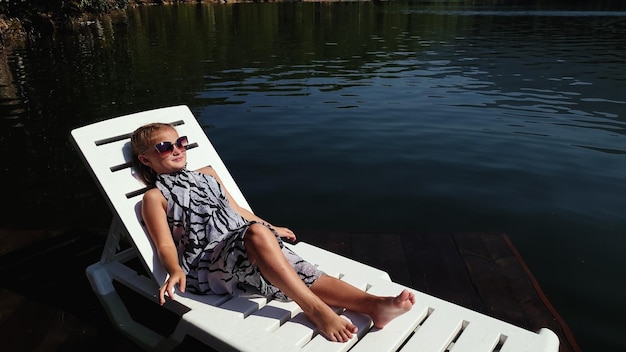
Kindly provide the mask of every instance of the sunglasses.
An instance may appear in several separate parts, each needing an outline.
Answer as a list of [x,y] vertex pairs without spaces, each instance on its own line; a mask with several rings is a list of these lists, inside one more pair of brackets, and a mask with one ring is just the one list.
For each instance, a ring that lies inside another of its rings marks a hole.
[[168,156],[172,154],[174,150],[174,145],[180,149],[187,150],[188,141],[187,136],[180,136],[174,143],[167,141],[161,142],[155,145],[155,148],[161,156]]

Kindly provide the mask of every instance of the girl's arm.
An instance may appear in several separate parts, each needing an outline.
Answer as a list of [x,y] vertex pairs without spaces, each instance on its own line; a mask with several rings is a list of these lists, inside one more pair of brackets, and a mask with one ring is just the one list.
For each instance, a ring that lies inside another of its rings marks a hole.
[[289,229],[285,227],[278,227],[271,225],[271,223],[259,217],[246,208],[240,206],[234,199],[228,191],[219,177],[215,171],[212,167],[208,166],[198,170],[200,172],[214,177],[219,183],[224,191],[231,206],[238,214],[248,221],[253,221],[262,222],[267,224],[274,228],[281,237],[285,238],[290,241],[295,241],[296,237],[294,233]]
[[143,197],[142,208],[142,216],[150,236],[157,250],[161,262],[168,273],[169,277],[159,291],[159,298],[160,304],[165,304],[165,293],[172,299],[174,286],[178,285],[181,292],[185,292],[186,277],[179,264],[177,249],[172,237],[171,231],[167,222],[166,211],[167,202],[165,198],[157,188],[152,188],[145,193]]

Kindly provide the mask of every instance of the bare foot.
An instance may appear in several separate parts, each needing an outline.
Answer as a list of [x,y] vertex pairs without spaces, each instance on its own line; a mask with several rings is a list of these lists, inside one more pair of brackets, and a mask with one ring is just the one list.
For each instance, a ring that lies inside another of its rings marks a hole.
[[316,326],[320,332],[329,340],[335,342],[348,342],[359,329],[349,321],[339,316],[328,306],[324,304],[324,305],[310,313],[304,312],[307,316]]
[[415,302],[415,294],[406,290],[405,288],[397,297],[381,297],[381,301],[374,309],[370,316],[371,317],[375,328],[382,328],[395,318],[409,311]]

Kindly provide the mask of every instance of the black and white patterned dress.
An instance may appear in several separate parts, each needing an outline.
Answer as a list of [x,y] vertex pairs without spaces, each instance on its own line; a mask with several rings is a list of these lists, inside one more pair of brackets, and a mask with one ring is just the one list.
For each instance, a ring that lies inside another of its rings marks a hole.
[[[191,293],[204,294],[208,293],[237,295],[250,294],[260,294],[269,298],[284,300],[289,299],[277,288],[264,279],[257,266],[251,264],[246,253],[243,239],[249,226],[254,223],[247,221],[231,208],[223,190],[214,177],[197,172],[184,169],[176,173],[158,175],[156,185],[167,200],[167,219],[170,226],[173,238],[178,250],[180,264],[187,277],[187,288]],[[283,253],[307,286],[312,285],[322,273],[313,265],[305,261],[283,245],[282,240],[270,225],[263,223],[274,233]]]

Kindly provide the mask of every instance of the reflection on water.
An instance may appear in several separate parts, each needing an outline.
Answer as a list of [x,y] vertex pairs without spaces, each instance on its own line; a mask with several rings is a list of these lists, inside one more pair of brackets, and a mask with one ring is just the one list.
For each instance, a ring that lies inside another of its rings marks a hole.
[[70,129],[105,118],[167,105],[189,104],[211,138],[255,210],[263,216],[295,228],[382,231],[504,231],[511,236],[557,308],[571,326],[583,348],[620,350],[626,347],[620,337],[626,287],[613,279],[622,276],[625,222],[622,213],[626,169],[625,152],[626,12],[547,8],[412,5],[388,3],[298,3],[141,7],[92,23],[85,23],[77,33],[42,39],[25,47],[0,52],[0,110],[4,159],[5,200],[11,201],[2,226],[24,228],[56,228],[106,227],[111,219],[106,205],[68,141]]
[[423,9],[410,9],[405,12],[407,13],[420,14],[431,14],[453,16],[487,16],[510,17],[622,17],[626,16],[626,12],[613,10],[609,11],[597,11],[587,10],[583,11],[569,10],[540,10],[536,9],[522,10],[518,10],[511,8],[497,10],[471,9],[452,10],[430,9]]

